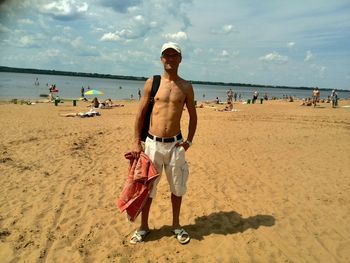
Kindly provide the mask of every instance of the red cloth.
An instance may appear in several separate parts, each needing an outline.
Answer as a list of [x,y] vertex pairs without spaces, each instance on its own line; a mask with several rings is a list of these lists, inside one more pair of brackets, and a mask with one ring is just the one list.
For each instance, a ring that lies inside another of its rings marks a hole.
[[139,159],[134,159],[130,153],[125,153],[125,158],[130,160],[127,180],[123,190],[118,200],[117,201],[117,205],[121,213],[126,210],[129,220],[133,222],[142,210],[149,196],[152,186],[153,181],[159,176],[157,169],[149,158],[145,153],[141,152]]

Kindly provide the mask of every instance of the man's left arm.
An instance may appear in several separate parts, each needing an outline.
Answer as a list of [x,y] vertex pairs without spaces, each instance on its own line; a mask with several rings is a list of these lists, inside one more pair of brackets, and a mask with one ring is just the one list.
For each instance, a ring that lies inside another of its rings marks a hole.
[[190,85],[189,90],[187,94],[186,101],[185,101],[189,116],[188,136],[186,141],[183,143],[183,147],[184,147],[186,151],[190,146],[194,137],[197,125],[197,116],[195,104],[194,99],[194,93],[192,85]]

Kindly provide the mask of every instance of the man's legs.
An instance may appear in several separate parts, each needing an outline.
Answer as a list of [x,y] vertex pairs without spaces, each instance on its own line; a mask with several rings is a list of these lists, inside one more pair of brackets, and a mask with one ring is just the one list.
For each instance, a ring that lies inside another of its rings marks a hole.
[[148,231],[149,229],[148,223],[149,213],[152,202],[152,198],[148,198],[145,205],[142,210],[141,217],[141,223],[140,230],[144,230]]
[[[180,236],[177,236],[178,241],[183,244],[188,243],[190,239],[188,233],[184,230],[181,228],[179,220],[181,206],[182,200],[182,196],[180,196],[180,197],[173,194],[171,194],[171,198],[173,215],[173,223],[172,225],[174,230],[174,234]],[[179,235],[176,231],[175,233],[175,229],[177,229],[177,231],[181,231]]]
[[148,219],[150,208],[152,202],[152,198],[148,198],[145,205],[142,210],[141,217],[141,225],[139,229],[135,231],[130,240],[131,245],[132,244],[136,244],[140,242],[144,241],[144,239],[149,232]]
[[177,228],[180,227],[179,219],[181,206],[182,201],[182,197],[181,196],[179,197],[173,194],[171,194],[172,209],[173,215],[173,224],[172,222],[173,228]]

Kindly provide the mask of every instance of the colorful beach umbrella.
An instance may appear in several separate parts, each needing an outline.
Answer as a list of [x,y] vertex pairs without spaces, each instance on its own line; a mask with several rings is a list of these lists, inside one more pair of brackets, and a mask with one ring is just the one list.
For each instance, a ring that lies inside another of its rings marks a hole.
[[84,93],[86,95],[101,95],[105,94],[101,91],[96,90],[92,89],[93,90],[89,90]]

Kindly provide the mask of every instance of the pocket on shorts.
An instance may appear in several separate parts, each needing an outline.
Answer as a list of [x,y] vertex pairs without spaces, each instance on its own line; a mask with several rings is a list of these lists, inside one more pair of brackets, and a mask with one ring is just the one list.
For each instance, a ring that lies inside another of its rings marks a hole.
[[174,184],[177,190],[175,191],[179,193],[179,195],[183,195],[186,191],[186,187],[189,174],[188,165],[186,161],[181,167],[179,167],[175,168],[174,179]]
[[180,166],[182,166],[185,162],[185,151],[184,147],[180,146],[176,147],[175,148],[175,154],[174,158],[175,157],[173,161],[174,161],[173,165]]

